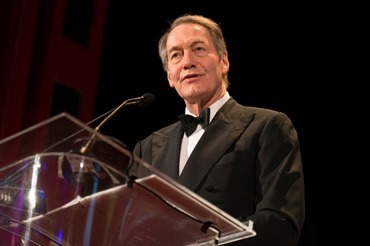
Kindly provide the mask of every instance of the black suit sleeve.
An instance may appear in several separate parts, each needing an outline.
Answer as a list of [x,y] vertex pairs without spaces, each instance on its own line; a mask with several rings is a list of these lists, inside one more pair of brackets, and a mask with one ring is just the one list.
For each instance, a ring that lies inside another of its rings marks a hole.
[[300,233],[302,229],[305,215],[305,200],[303,174],[298,136],[289,118],[284,113],[278,113],[268,121],[261,131],[259,142],[260,148],[258,156],[258,164],[256,170],[257,203],[255,213],[246,219],[251,220],[255,223],[253,228],[257,234],[255,237],[244,240],[237,243],[234,245],[285,245],[283,246],[297,245]]

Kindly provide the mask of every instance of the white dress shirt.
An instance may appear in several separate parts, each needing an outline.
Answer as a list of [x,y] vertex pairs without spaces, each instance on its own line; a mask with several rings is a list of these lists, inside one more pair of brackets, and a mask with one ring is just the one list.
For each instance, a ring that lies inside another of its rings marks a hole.
[[[199,140],[202,136],[205,131],[199,123],[196,129],[193,134],[192,133],[189,137],[184,133],[182,141],[181,148],[179,164],[179,175],[180,175],[189,157]],[[210,115],[209,122],[210,124],[212,120],[217,112],[230,97],[229,93],[227,91],[224,96],[211,105],[210,106]],[[185,109],[185,114],[189,114],[195,117],[197,116],[193,114],[186,108]]]

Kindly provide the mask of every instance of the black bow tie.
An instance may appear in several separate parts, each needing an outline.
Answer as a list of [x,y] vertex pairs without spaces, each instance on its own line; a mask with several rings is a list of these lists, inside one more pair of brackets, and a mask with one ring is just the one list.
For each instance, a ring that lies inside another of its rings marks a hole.
[[179,119],[182,124],[184,130],[187,136],[190,136],[196,129],[198,124],[201,124],[204,129],[208,126],[209,122],[210,114],[210,109],[208,108],[202,110],[200,115],[198,117],[194,117],[190,115],[186,114],[178,116]]

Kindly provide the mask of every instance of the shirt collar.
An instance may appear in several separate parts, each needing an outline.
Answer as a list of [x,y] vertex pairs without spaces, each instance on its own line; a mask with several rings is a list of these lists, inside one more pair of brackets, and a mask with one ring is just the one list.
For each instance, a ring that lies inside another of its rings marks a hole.
[[[209,122],[211,122],[217,112],[226,102],[230,97],[229,93],[226,91],[225,95],[219,99],[211,105],[209,106],[210,110],[210,115]],[[189,114],[193,116],[196,116],[193,114],[185,107],[185,114]]]

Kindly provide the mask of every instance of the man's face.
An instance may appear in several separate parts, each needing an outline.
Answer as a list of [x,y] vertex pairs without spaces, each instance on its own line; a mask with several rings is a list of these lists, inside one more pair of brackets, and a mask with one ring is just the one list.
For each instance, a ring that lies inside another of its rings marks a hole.
[[167,42],[168,65],[167,70],[167,76],[170,86],[176,89],[177,93],[184,99],[190,103],[210,100],[212,96],[223,90],[223,76],[227,74],[230,65],[226,54],[220,58],[214,45],[211,37],[207,29],[200,25],[190,23],[186,23],[178,26],[172,30],[168,37]]

